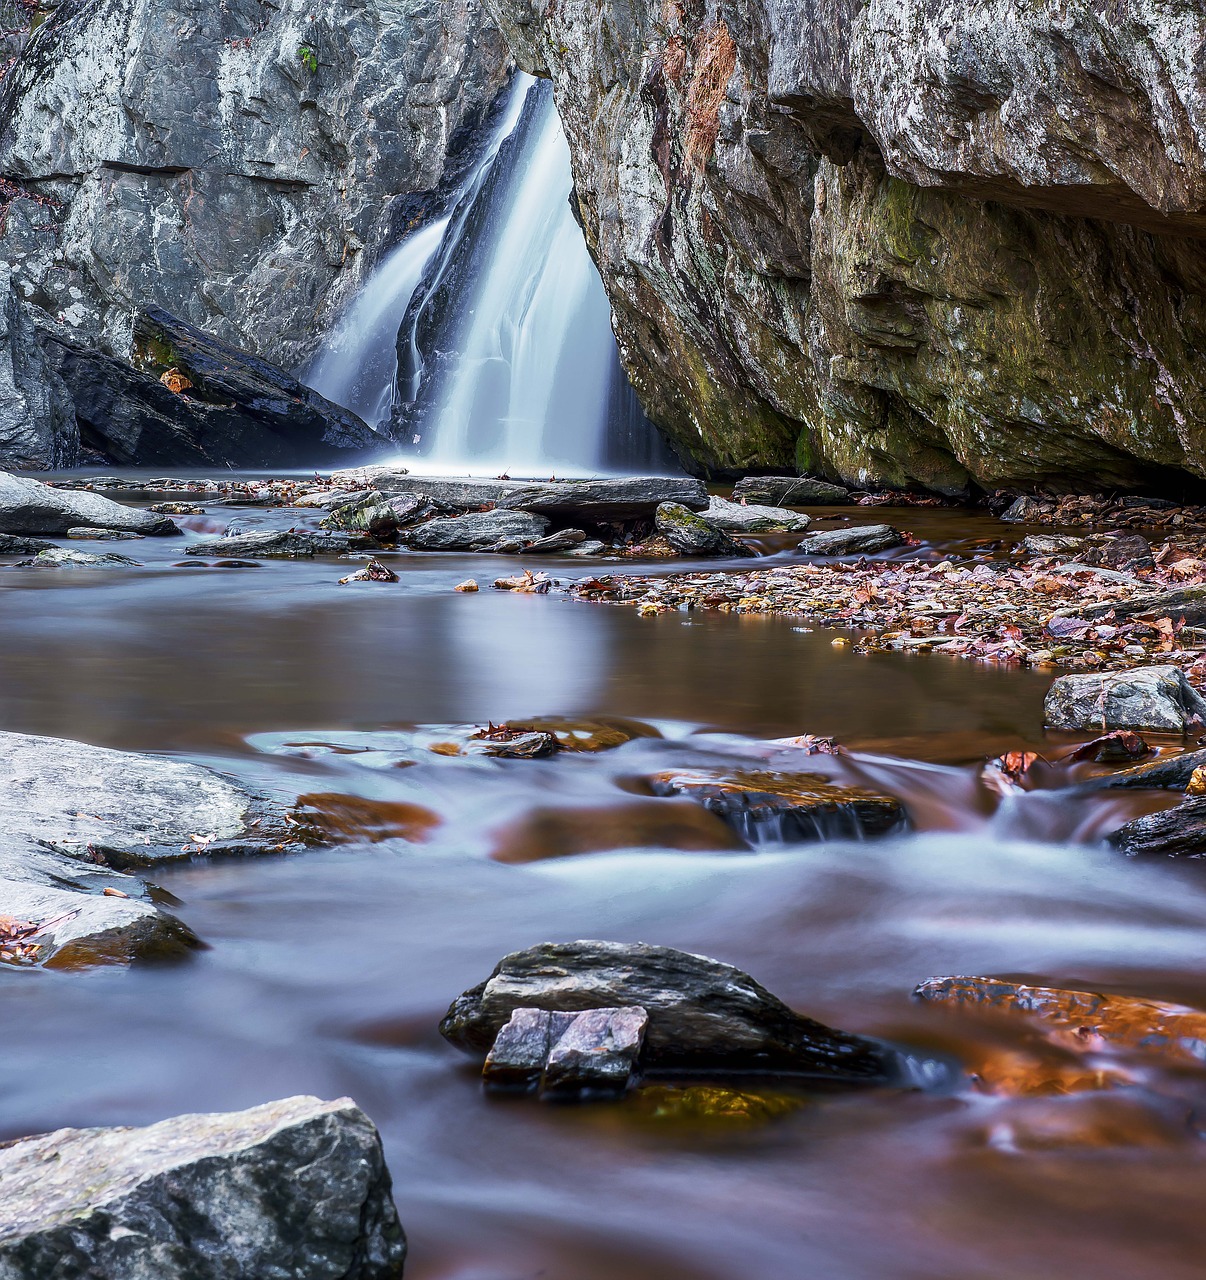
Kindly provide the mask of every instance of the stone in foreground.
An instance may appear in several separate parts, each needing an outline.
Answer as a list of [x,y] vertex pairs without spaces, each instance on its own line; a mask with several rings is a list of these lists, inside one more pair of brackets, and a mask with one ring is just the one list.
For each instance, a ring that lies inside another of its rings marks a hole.
[[723,530],[751,534],[766,532],[800,532],[806,530],[812,522],[809,516],[789,510],[784,507],[733,502],[713,496],[707,509],[703,514],[710,523]]
[[815,556],[839,556],[875,553],[904,545],[905,539],[897,529],[885,524],[827,530],[806,535],[798,545],[797,550],[799,554]]
[[143,1128],[66,1129],[17,1141],[0,1150],[0,1181],[6,1190],[0,1210],[0,1280],[67,1277],[91,1280],[399,1280],[407,1246],[391,1196],[391,1181],[376,1128],[350,1098],[327,1102],[303,1095],[232,1113],[180,1116]]
[[274,844],[269,826],[281,834],[267,803],[207,769],[174,759],[112,750],[70,740],[14,733],[0,733],[0,831],[40,842],[82,859],[102,860],[116,870],[149,865],[202,852],[237,851]]
[[539,1089],[543,1097],[570,1098],[593,1094],[622,1094],[629,1086],[638,1064],[649,1017],[644,1009],[636,1006],[602,1008],[576,1013],[562,1013],[533,1008],[516,1009],[498,1034],[482,1069],[487,1089],[505,1091]]
[[657,507],[654,525],[675,551],[687,556],[722,557],[748,557],[755,554],[750,548],[738,542],[712,522],[681,504],[666,502]]
[[902,829],[907,821],[904,809],[895,798],[858,787],[839,785],[817,773],[784,773],[773,771],[696,770],[668,771],[653,776],[648,782],[655,796],[682,796],[701,804],[754,844],[769,840],[795,842],[880,835]]
[[78,490],[60,490],[26,477],[19,477],[0,471],[0,533],[23,535],[59,535],[80,527],[121,530],[151,535],[178,534],[178,527],[168,517],[119,504],[97,493]]
[[[0,835],[0,962],[74,969],[97,964],[123,964],[142,959],[167,959],[182,955],[198,943],[192,932],[177,919],[157,909],[145,896],[145,888],[135,879],[36,845],[32,840]],[[17,945],[4,946],[6,937]]]
[[1206,702],[1189,683],[1181,669],[1170,665],[1161,665],[1121,672],[1067,675],[1054,680],[1045,700],[1044,713],[1047,725],[1052,728],[1078,730],[1145,729],[1185,734],[1192,724],[1206,722]]
[[440,551],[490,550],[501,542],[516,539],[532,542],[542,537],[550,526],[547,518],[524,511],[497,509],[450,518],[437,518],[404,533],[401,539],[409,546],[419,550]]
[[774,1071],[828,1078],[853,1083],[881,1082],[893,1075],[893,1054],[878,1043],[833,1029],[795,1013],[746,974],[730,965],[675,949],[639,943],[582,940],[565,943],[545,943],[505,956],[489,977],[454,1000],[439,1030],[452,1045],[483,1059],[516,1009],[533,1008],[563,1013],[639,1005],[649,1014],[641,1062],[646,1070],[751,1072]]
[[1191,796],[1174,808],[1142,816],[1127,823],[1108,837],[1110,843],[1132,856],[1147,855],[1199,858],[1206,856],[1206,797]]
[[734,500],[778,506],[789,504],[795,506],[849,504],[850,492],[843,486],[808,476],[758,476],[744,478],[735,484],[732,495]]

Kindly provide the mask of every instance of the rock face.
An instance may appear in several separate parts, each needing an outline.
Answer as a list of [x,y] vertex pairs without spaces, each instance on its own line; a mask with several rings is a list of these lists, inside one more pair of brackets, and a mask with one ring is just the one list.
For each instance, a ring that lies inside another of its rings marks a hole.
[[181,761],[112,750],[70,740],[0,732],[0,831],[33,840],[80,858],[98,858],[115,869],[147,865],[203,851],[214,852],[270,845],[273,824],[270,810],[254,796],[207,769]]
[[456,999],[439,1027],[446,1039],[464,1051],[483,1058],[516,1009],[531,1008],[565,1012],[638,1005],[649,1014],[642,1059],[648,1069],[682,1070],[787,1071],[851,1081],[878,1081],[890,1074],[890,1053],[872,1042],[830,1028],[794,1013],[747,975],[728,964],[665,947],[593,941],[544,944],[505,956],[488,979]]
[[179,1116],[145,1128],[66,1129],[17,1141],[0,1150],[0,1175],[6,1192],[0,1214],[0,1280],[27,1280],[35,1276],[87,1276],[94,1280],[321,1280],[400,1280],[407,1246],[391,1196],[391,1182],[375,1127],[350,1098],[327,1102],[311,1097],[295,1097],[234,1113]]
[[0,470],[0,533],[23,535],[57,535],[81,527],[111,529],[155,535],[178,534],[177,525],[164,516],[119,504],[97,493],[57,489],[28,478],[14,476]]
[[573,156],[577,204],[614,308],[623,359],[649,413],[697,463],[721,467],[794,467],[863,485],[916,485],[956,494],[967,485],[1082,488],[1169,484],[1170,473],[1206,475],[1206,372],[1194,354],[1206,340],[1201,295],[1206,268],[1206,71],[1193,55],[1206,34],[1202,7],[1159,3],[1035,5],[1013,0],[954,6],[938,0],[750,0],[602,0],[486,0],[524,69],[551,77]]
[[1044,703],[1045,720],[1050,727],[1065,729],[1147,729],[1178,733],[1186,733],[1191,723],[1206,723],[1206,702],[1189,683],[1182,671],[1174,666],[1154,666],[1131,671],[1067,675],[1054,680]]

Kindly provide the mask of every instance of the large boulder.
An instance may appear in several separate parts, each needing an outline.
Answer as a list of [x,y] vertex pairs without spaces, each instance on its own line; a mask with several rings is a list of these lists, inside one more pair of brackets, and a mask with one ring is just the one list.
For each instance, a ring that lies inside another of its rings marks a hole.
[[712,495],[703,516],[714,526],[726,531],[750,534],[765,532],[798,532],[806,530],[811,522],[811,517],[779,506],[768,506],[730,501]]
[[497,509],[455,517],[434,519],[413,529],[401,532],[401,539],[409,546],[419,550],[446,551],[488,550],[502,542],[521,540],[534,542],[545,534],[549,525],[548,519],[525,511]]
[[622,357],[647,411],[686,457],[717,468],[820,471],[858,488],[922,486],[954,495],[974,481],[985,487],[1165,487],[1206,471],[1205,315],[1198,304],[1206,274],[1206,75],[1196,51],[1206,37],[1206,10],[1193,3],[947,3],[943,0],[747,0],[559,0],[487,0],[523,69],[550,77],[574,159],[576,205],[612,304]]
[[340,554],[371,544],[365,537],[344,533],[303,530],[258,530],[229,535],[192,544],[186,550],[187,555],[220,559],[246,557],[252,558],[289,559],[311,558],[317,554]]
[[747,557],[755,554],[752,549],[734,539],[731,535],[702,515],[676,502],[665,502],[656,507],[655,528],[678,553],[688,556],[715,557]]
[[499,500],[499,506],[523,509],[550,517],[560,523],[610,523],[653,518],[661,503],[675,503],[696,512],[708,508],[708,494],[702,481],[688,477],[658,477],[628,476],[612,478],[553,482],[536,485],[519,485]]
[[1043,703],[1046,723],[1053,728],[1075,730],[1148,729],[1175,733],[1186,733],[1190,726],[1206,724],[1206,702],[1190,684],[1180,669],[1169,664],[1127,671],[1068,675],[1055,679]]
[[0,961],[75,969],[92,964],[123,964],[142,959],[160,960],[182,955],[198,943],[191,931],[177,919],[158,909],[149,899],[147,889],[132,877],[41,847],[29,839],[0,835]]
[[162,515],[122,505],[97,493],[54,488],[27,477],[17,477],[0,470],[0,533],[23,535],[59,535],[80,527],[121,530],[152,535],[174,534],[180,532],[172,520]]
[[0,1212],[0,1280],[67,1276],[103,1280],[401,1280],[407,1244],[391,1197],[391,1181],[376,1128],[349,1097],[330,1102],[303,1096],[267,1103],[241,1112],[178,1116],[144,1128],[65,1129],[12,1142],[0,1150],[0,1178],[6,1190]]
[[134,317],[132,362],[50,338],[45,345],[73,400],[82,443],[114,464],[163,467],[292,467],[328,464],[346,457],[349,450],[379,450],[390,443],[350,412],[331,403],[274,365],[212,338],[200,330],[157,308]]
[[205,852],[235,852],[270,847],[283,837],[283,814],[265,800],[205,768],[175,759],[113,750],[70,740],[6,732],[0,734],[0,829],[9,835],[24,837],[77,857],[120,869],[143,866]]
[[1206,796],[1190,796],[1173,808],[1135,818],[1109,835],[1109,842],[1131,856],[1144,855],[1201,858],[1206,855]]
[[746,974],[732,966],[708,958],[661,946],[585,940],[565,943],[546,943],[505,956],[489,977],[454,1000],[439,1030],[454,1046],[483,1059],[517,1008],[532,1008],[560,1012],[638,1005],[649,1014],[641,1060],[646,1069],[755,1071],[777,1070],[858,1082],[882,1080],[891,1075],[891,1053],[874,1042],[832,1029],[793,1012]]
[[816,556],[838,556],[871,554],[905,545],[905,538],[897,529],[885,524],[854,526],[809,533],[798,543],[797,550],[800,554]]
[[734,500],[771,506],[838,505],[850,503],[850,492],[843,486],[811,476],[772,476],[745,477],[735,484],[732,495]]

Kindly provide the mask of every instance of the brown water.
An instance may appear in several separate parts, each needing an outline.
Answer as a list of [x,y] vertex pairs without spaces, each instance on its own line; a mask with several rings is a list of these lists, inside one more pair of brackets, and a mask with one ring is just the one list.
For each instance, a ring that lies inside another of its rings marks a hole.
[[[411,1280],[796,1280],[1015,1280],[1200,1276],[1205,1169],[1193,1113],[1205,1097],[1198,1077],[1129,1061],[1134,1087],[1085,1097],[989,1099],[964,1088],[819,1096],[792,1114],[752,1129],[660,1124],[623,1107],[559,1108],[483,1098],[472,1068],[434,1030],[448,1002],[510,950],[548,939],[595,937],[679,945],[741,965],[793,1006],[826,1021],[966,1063],[1027,1045],[1026,1032],[911,1001],[913,985],[939,973],[1003,975],[1206,1004],[1206,889],[1198,866],[1129,862],[1096,842],[1102,832],[1160,799],[1062,796],[1051,790],[999,799],[977,780],[983,756],[1024,745],[1060,749],[1042,738],[1040,708],[1048,677],[928,656],[857,655],[782,618],[636,613],[543,596],[452,592],[467,575],[486,585],[501,569],[497,558],[396,555],[401,585],[336,586],[347,562],[271,563],[253,569],[183,568],[179,541],[109,544],[148,563],[146,569],[88,574],[0,569],[0,728],[69,736],[109,746],[178,752],[284,793],[333,792],[422,804],[442,820],[425,843],[354,844],[287,858],[196,865],[158,874],[209,949],[174,967],[68,973],[0,969],[0,1138],[66,1125],[145,1123],[182,1111],[232,1109],[292,1093],[354,1096],[381,1127],[411,1248]],[[633,804],[632,777],[686,764],[767,762],[769,736],[832,733],[860,754],[805,764],[893,791],[909,803],[918,831],[890,839],[698,854],[645,846],[505,865],[493,857],[543,813],[580,810],[583,827]],[[659,733],[598,756],[511,761],[433,757],[411,729],[542,715],[631,717]],[[968,551],[999,524],[927,510],[923,552]],[[913,512],[866,514],[917,528]]]

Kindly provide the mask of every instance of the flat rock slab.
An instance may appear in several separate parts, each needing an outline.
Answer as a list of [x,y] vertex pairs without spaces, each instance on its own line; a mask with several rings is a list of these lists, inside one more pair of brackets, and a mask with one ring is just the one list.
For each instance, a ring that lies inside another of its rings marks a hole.
[[794,512],[784,507],[735,502],[713,496],[703,516],[713,525],[720,529],[751,534],[762,532],[798,532],[806,530],[811,523],[811,518],[801,513]]
[[119,504],[97,493],[53,488],[38,481],[0,471],[0,533],[24,535],[59,535],[80,527],[121,530],[150,535],[163,535],[179,533],[177,526],[168,517]]
[[49,568],[56,569],[95,569],[125,567],[141,567],[140,561],[115,553],[100,554],[84,552],[76,549],[52,547],[37,554],[33,559],[21,562],[19,567]]
[[1110,843],[1132,856],[1149,855],[1156,856],[1201,858],[1206,856],[1206,796],[1190,796],[1174,808],[1142,816],[1127,823],[1108,837]]
[[533,542],[544,536],[550,524],[546,517],[519,510],[497,509],[448,518],[437,518],[403,533],[402,538],[406,545],[419,550],[440,551],[482,550],[494,548],[498,543],[517,539]]
[[592,1009],[579,1013],[561,1013],[532,1008],[517,1009],[499,1033],[482,1069],[486,1087],[497,1090],[539,1090],[544,1097],[571,1098],[594,1094],[617,1095],[626,1091],[636,1071],[648,1021],[647,1011],[637,1006]]
[[1046,724],[1052,728],[1080,730],[1144,729],[1180,733],[1186,732],[1192,723],[1206,722],[1206,703],[1176,666],[1161,665],[1120,672],[1067,675],[1054,680],[1043,704]]
[[701,515],[678,503],[664,502],[656,508],[655,527],[675,551],[687,556],[720,557],[748,557],[755,554],[750,548],[732,538],[729,534]]
[[768,504],[772,506],[836,505],[850,503],[850,493],[845,487],[812,477],[804,476],[763,476],[744,478],[735,484],[732,495],[734,500]]
[[17,1141],[0,1150],[0,1182],[6,1191],[0,1209],[0,1280],[31,1280],[35,1277],[77,1277],[89,1280],[399,1280],[407,1246],[392,1200],[390,1179],[376,1128],[350,1098],[329,1102],[298,1096],[235,1113],[179,1116],[145,1128],[66,1129]]
[[160,910],[147,899],[145,887],[135,879],[39,846],[31,841],[6,835],[0,837],[0,915],[10,919],[9,934],[22,931],[19,927],[36,926],[25,948],[13,956],[0,942],[0,960],[45,965],[58,968],[77,968],[99,964],[122,964],[141,959],[164,959],[181,956],[198,943],[192,932],[177,919]]
[[109,866],[120,869],[149,865],[202,852],[236,851],[269,845],[281,831],[267,803],[207,769],[178,760],[112,750],[65,739],[0,732],[0,831],[43,842],[79,858],[101,857]]
[[812,533],[805,536],[798,545],[797,550],[800,554],[815,556],[838,556],[875,553],[904,545],[906,540],[899,530],[885,524],[864,526],[857,526]]
[[338,554],[364,546],[366,539],[345,533],[320,533],[308,531],[265,530],[237,534],[194,544],[185,549],[188,555],[221,559],[245,557],[254,558],[304,559],[319,554]]
[[650,944],[582,940],[564,943],[546,943],[505,956],[489,977],[454,1000],[439,1028],[454,1046],[483,1060],[516,1009],[532,1008],[561,1013],[639,1005],[649,1013],[642,1059],[645,1069],[689,1072],[719,1070],[735,1073],[770,1070],[805,1074],[855,1083],[883,1081],[892,1074],[893,1054],[878,1043],[833,1029],[797,1014],[737,968],[708,958]]
[[523,509],[547,516],[557,522],[613,523],[653,518],[661,503],[672,502],[694,511],[706,510],[710,501],[703,481],[685,477],[651,477],[629,476],[601,479],[564,481],[535,485],[521,485],[499,500],[499,506]]
[[654,795],[685,797],[700,803],[753,844],[770,840],[796,842],[880,835],[903,829],[908,819],[900,802],[892,797],[861,788],[835,784],[821,774],[701,769],[658,773],[648,780]]

